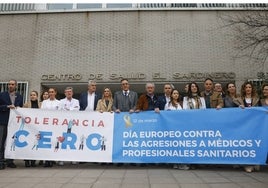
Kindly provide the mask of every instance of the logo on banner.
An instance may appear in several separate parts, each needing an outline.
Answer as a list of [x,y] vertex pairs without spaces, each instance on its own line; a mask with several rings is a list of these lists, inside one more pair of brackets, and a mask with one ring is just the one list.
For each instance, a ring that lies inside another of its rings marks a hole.
[[124,118],[125,126],[127,127],[131,127],[132,125],[131,119],[129,115],[124,115],[123,120]]

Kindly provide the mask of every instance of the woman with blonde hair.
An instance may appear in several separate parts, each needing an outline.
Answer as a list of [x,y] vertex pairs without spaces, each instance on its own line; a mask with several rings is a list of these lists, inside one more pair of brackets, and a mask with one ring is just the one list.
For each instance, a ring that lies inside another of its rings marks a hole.
[[113,107],[113,102],[112,93],[110,89],[111,88],[105,87],[107,88],[104,88],[102,96],[102,99],[99,99],[97,104],[96,111],[98,111],[102,113],[103,112],[113,112],[112,105]]
[[[41,107],[41,103],[38,100],[38,92],[33,90],[32,92],[31,90],[30,97],[30,101],[26,102],[23,106],[23,108],[39,108]],[[36,167],[35,160],[25,160],[25,167]]]

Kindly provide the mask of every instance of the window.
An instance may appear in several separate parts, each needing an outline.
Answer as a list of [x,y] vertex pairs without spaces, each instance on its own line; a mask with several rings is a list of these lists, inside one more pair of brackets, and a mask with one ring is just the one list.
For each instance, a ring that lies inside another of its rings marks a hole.
[[85,4],[77,4],[77,9],[91,9],[98,8],[102,8],[102,4],[100,3],[96,4],[98,3],[89,3]]
[[128,3],[130,4],[121,4],[117,3],[109,4],[108,2],[107,7],[108,8],[132,8],[132,4]]
[[[28,96],[28,82],[23,82],[17,81],[17,92],[21,94],[23,98],[23,99],[24,104]],[[3,92],[8,90],[8,82],[0,82],[0,92]]]
[[50,10],[61,10],[72,9],[73,8],[73,4],[63,4],[57,3],[59,4],[47,4],[47,9]]

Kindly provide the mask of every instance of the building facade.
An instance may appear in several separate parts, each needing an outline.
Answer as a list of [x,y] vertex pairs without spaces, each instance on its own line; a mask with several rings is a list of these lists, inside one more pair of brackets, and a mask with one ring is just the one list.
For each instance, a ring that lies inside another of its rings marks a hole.
[[233,30],[224,26],[220,15],[229,14],[236,14],[242,11],[252,11],[250,10],[238,10],[170,9],[145,10],[136,8],[117,10],[95,10],[47,12],[23,12],[11,13],[1,12],[0,17],[0,40],[1,44],[0,57],[0,81],[5,82],[10,79],[15,79],[22,82],[28,82],[28,91],[35,90],[40,91],[49,87],[56,87],[61,95],[66,86],[73,86],[77,97],[82,92],[87,90],[87,80],[96,80],[100,91],[106,86],[111,87],[113,92],[120,89],[120,80],[127,77],[133,89],[142,94],[146,82],[154,82],[158,93],[162,92],[164,82],[170,82],[182,91],[185,84],[191,81],[197,81],[201,87],[204,79],[208,77],[224,84],[230,81],[235,81],[238,86],[248,79],[259,81],[259,74],[268,74],[268,68],[266,64],[260,65],[253,65],[242,58],[235,58],[236,52],[234,48]]

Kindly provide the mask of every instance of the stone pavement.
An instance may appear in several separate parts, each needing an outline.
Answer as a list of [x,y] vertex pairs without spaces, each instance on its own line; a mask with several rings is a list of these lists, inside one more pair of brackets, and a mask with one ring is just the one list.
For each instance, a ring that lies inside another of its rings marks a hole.
[[268,167],[262,167],[260,172],[247,173],[240,169],[233,169],[232,166],[228,165],[220,167],[212,166],[204,166],[194,170],[178,170],[166,165],[149,165],[145,167],[125,165],[121,167],[118,167],[114,165],[104,165],[88,163],[76,165],[72,165],[67,161],[64,166],[55,166],[51,168],[44,168],[40,166],[33,168],[25,168],[23,161],[19,161],[15,161],[18,167],[15,169],[7,168],[4,170],[0,170],[0,188],[224,188],[228,187],[233,188],[268,188]]

